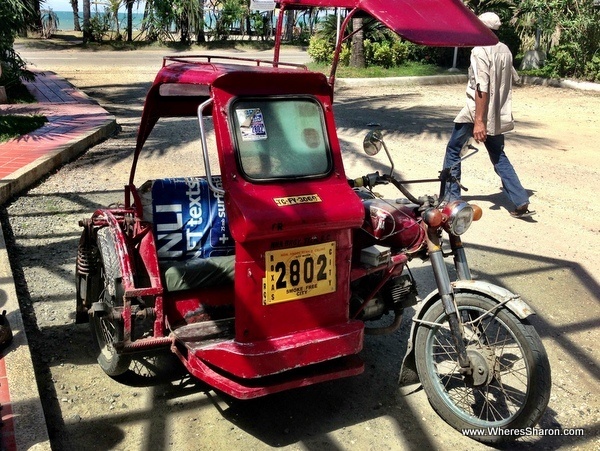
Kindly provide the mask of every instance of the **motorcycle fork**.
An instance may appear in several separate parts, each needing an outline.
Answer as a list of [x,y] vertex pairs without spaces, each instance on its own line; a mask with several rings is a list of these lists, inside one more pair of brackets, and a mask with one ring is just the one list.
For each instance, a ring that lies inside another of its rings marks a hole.
[[[456,306],[448,271],[444,260],[444,256],[442,250],[440,237],[437,229],[427,228],[427,240],[428,252],[434,275],[440,296],[448,321],[453,341],[458,354],[458,359],[461,374],[468,376],[472,374],[472,365],[463,340],[463,335],[462,326]],[[470,280],[470,274],[463,249],[461,244],[458,248],[462,252],[458,252],[459,258],[464,258],[464,264],[461,270],[467,270],[466,274]],[[455,254],[455,265],[457,258],[457,254]],[[453,238],[459,237],[451,237],[451,243]]]
[[471,274],[466,255],[465,250],[460,237],[455,235],[450,235],[449,241],[451,246],[454,263],[457,272],[457,276],[458,280],[472,280]]

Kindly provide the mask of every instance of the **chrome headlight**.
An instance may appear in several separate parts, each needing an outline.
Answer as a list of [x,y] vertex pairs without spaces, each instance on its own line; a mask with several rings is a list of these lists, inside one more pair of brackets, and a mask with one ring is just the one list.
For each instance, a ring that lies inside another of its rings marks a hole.
[[445,230],[449,233],[455,235],[461,235],[467,231],[474,219],[474,211],[471,205],[463,201],[454,201],[446,205],[443,210],[443,214],[448,218],[444,225]]

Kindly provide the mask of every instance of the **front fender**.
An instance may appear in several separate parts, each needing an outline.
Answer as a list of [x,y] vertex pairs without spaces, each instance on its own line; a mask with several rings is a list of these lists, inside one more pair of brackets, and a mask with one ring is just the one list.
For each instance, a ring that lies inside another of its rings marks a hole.
[[[459,280],[451,283],[454,293],[472,293],[481,295],[504,306],[520,319],[524,319],[535,313],[531,307],[517,295],[502,287],[484,281],[472,280]],[[419,323],[413,320],[421,320],[429,308],[440,299],[439,291],[434,289],[422,302],[413,319],[408,342],[407,349],[400,372],[399,381],[400,386],[412,384],[419,382],[414,359],[414,354],[413,345]]]

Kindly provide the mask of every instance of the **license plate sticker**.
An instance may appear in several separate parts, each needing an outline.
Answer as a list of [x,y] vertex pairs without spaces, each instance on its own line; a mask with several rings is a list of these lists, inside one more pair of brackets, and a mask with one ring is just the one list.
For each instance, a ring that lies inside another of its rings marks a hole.
[[265,253],[265,278],[263,282],[263,304],[267,305],[277,303],[312,297],[336,291],[335,242],[328,242],[320,244],[300,247],[269,251]]

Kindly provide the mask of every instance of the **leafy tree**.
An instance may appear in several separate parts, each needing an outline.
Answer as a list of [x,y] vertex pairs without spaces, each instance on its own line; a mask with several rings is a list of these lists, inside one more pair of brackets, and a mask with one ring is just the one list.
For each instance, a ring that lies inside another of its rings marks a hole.
[[523,0],[514,4],[514,23],[522,35],[533,34],[537,37],[536,41],[548,54],[548,72],[551,76],[584,78],[592,80],[600,80],[600,55],[598,51],[600,47],[600,8],[594,0],[554,0],[550,2],[539,0]]
[[300,15],[304,24],[307,25],[307,31],[310,38],[315,32],[316,27],[319,20],[319,14],[322,10],[322,8],[311,8],[301,12]]
[[146,39],[153,42],[155,41],[164,42],[173,40],[170,30],[175,17],[171,3],[165,0],[147,0],[142,25],[143,30],[146,31]]
[[[146,33],[146,39],[153,41],[157,40],[162,42],[173,41],[175,36],[172,34],[173,26],[179,33],[180,42],[189,45],[194,37],[200,41],[204,41],[204,2],[201,0],[147,0],[144,14],[143,29]],[[124,0],[133,3],[138,0]]]
[[[399,45],[399,38],[379,22],[371,18],[360,18],[354,17],[348,25],[348,29],[339,31],[347,37],[353,30],[357,30],[352,36],[351,40],[343,44],[342,51],[341,64],[348,64],[352,67],[365,67],[371,65],[383,65],[388,67],[398,64],[399,59],[394,56],[402,54],[394,46]],[[322,22],[316,38],[311,38],[308,53],[317,62],[331,62],[331,56],[326,55],[326,51],[333,52],[337,35],[337,15],[329,15]],[[321,40],[326,42],[318,42]]]
[[215,34],[218,40],[226,40],[229,36],[231,34],[232,28],[236,23],[242,23],[244,17],[248,10],[247,1],[245,0],[224,0],[220,2],[220,11],[217,15],[215,27]]
[[42,37],[46,38],[50,38],[57,30],[59,25],[59,19],[56,13],[51,9],[46,10],[42,10],[41,13],[42,31],[41,29]]
[[96,14],[90,18],[89,23],[89,41],[101,43],[103,41],[104,37],[109,31],[111,28],[112,15],[111,11],[107,8],[105,8],[104,14]]
[[40,4],[45,0],[19,0],[25,7],[25,22],[20,32],[22,36],[26,36],[28,30],[40,31],[42,29],[41,16],[41,11]]
[[105,8],[105,13],[110,17],[106,18],[110,21],[112,19],[115,28],[117,39],[120,40],[121,38],[120,28],[119,13],[119,9],[121,6],[122,0],[108,0],[108,4]]
[[258,36],[262,41],[264,41],[271,37],[272,27],[271,28],[272,16],[272,12],[270,11],[258,12],[260,11],[253,11],[248,14],[249,28],[249,34]]
[[0,77],[0,86],[10,87],[19,84],[21,78],[28,79],[33,79],[32,74],[25,69],[26,63],[14,50],[14,41],[19,32],[27,26],[27,18],[32,16],[33,12],[27,4],[21,0],[2,0],[0,3],[0,22],[2,25],[0,28],[0,63],[2,66],[2,73]]
[[521,42],[534,42],[534,48],[547,53],[547,67],[542,70],[542,75],[554,77],[573,77],[599,81],[600,63],[600,6],[597,0],[467,0],[465,3],[478,14],[485,11],[495,11],[506,25],[500,28],[500,39],[508,45],[515,54],[524,49],[520,49]]

